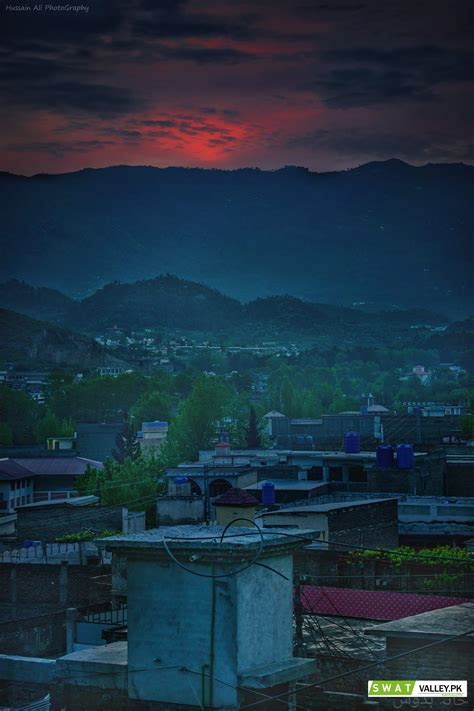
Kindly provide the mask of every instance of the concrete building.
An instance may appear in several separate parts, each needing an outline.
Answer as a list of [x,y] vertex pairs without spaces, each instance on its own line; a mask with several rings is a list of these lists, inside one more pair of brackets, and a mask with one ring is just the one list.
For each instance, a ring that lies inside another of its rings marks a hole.
[[248,527],[248,520],[255,521],[255,513],[259,502],[251,494],[244,490],[237,488],[232,488],[214,500],[214,505],[216,513],[216,524],[225,526],[235,521],[234,525]]
[[[387,658],[406,652],[412,652],[407,656],[388,661],[384,667],[384,679],[408,679],[421,680],[425,679],[460,680],[467,680],[469,691],[474,683],[474,667],[472,663],[474,652],[474,604],[467,603],[460,605],[447,607],[404,618],[366,629],[366,634],[385,638]],[[432,642],[443,642],[430,648],[414,652],[417,648],[430,644]],[[449,639],[457,635],[457,639]]]
[[63,456],[50,457],[8,458],[0,459],[0,511],[8,514],[18,507],[37,502],[68,498],[74,491],[76,479],[84,474],[88,466],[99,469],[103,466],[101,462],[91,460],[80,457]]
[[137,432],[137,440],[140,446],[140,450],[144,456],[157,455],[166,439],[168,432],[168,422],[162,421],[153,421],[149,422],[143,422],[142,425],[141,430]]
[[283,527],[310,528],[317,532],[318,548],[329,548],[331,543],[345,545],[340,551],[350,550],[350,545],[359,546],[397,548],[398,541],[397,499],[371,499],[365,500],[327,503],[325,504],[283,507],[275,511],[263,512],[257,522],[262,522],[264,527]]
[[359,433],[363,447],[370,448],[382,441],[389,442],[409,442],[420,445],[431,445],[460,440],[461,432],[458,409],[452,408],[445,408],[442,413],[442,417],[424,417],[419,411],[408,414],[389,414],[383,406],[370,406],[365,408],[364,413],[343,413],[336,415],[323,415],[318,418],[290,418],[278,412],[270,412],[264,417],[267,433],[271,439],[275,448],[282,449],[290,449],[335,448],[340,446],[345,433],[350,431]]
[[[312,540],[313,532],[300,530],[301,539],[292,539],[279,534],[277,529],[262,539],[254,529],[239,529],[245,535],[222,538],[223,526],[183,526],[157,529],[132,536],[113,537],[102,541],[107,549],[127,558],[128,578],[128,644],[118,643],[69,655],[57,661],[69,687],[80,691],[83,686],[119,687],[131,699],[169,704],[197,706],[232,710],[260,698],[263,691],[269,694],[289,690],[289,685],[315,671],[315,660],[293,657],[293,607],[292,552]],[[278,584],[274,584],[277,573],[251,563],[257,559],[278,572]],[[175,564],[168,551],[183,563]]]
[[112,456],[112,452],[116,447],[116,440],[117,434],[123,429],[123,423],[78,423],[76,427],[77,433],[77,451],[81,456],[103,462]]

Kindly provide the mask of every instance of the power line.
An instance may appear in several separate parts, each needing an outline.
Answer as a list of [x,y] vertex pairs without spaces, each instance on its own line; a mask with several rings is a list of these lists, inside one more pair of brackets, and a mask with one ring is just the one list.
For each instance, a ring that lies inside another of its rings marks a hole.
[[[423,646],[409,650],[363,666],[355,670],[347,671],[307,685],[304,687],[304,692],[311,688],[322,686],[332,681],[352,675],[387,663],[394,660],[412,655],[419,652],[447,642],[467,636],[474,633],[474,628],[465,632],[450,636],[442,640],[438,640]],[[272,697],[273,701],[283,699],[296,691],[291,691],[279,694]],[[254,707],[259,705],[264,702],[259,701],[240,707],[243,709]],[[303,690],[299,689],[296,693]]]

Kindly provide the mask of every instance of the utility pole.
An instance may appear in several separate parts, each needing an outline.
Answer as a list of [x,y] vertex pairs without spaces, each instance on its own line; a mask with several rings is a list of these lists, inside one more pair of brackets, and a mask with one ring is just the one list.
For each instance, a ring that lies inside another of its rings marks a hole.
[[295,656],[299,657],[303,656],[303,607],[301,601],[301,579],[298,577],[295,585],[294,596],[295,627]]

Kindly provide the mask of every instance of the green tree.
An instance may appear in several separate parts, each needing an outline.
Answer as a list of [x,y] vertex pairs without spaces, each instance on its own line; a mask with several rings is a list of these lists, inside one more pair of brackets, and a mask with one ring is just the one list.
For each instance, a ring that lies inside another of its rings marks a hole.
[[216,434],[217,424],[225,413],[225,408],[231,400],[231,393],[227,385],[221,378],[203,375],[196,379],[192,392],[183,405],[178,415],[173,421],[170,426],[167,439],[162,448],[163,461],[169,466],[176,466],[179,462],[196,460],[200,449],[205,449],[209,447]]
[[250,409],[248,426],[246,434],[247,446],[248,449],[257,449],[261,447],[261,439],[256,412],[254,407],[251,407]]
[[172,414],[172,399],[168,394],[156,391],[144,393],[133,407],[130,413],[138,426],[141,422],[158,420],[165,421],[170,421]]
[[103,469],[95,469],[89,466],[85,473],[78,481],[77,488],[82,495],[95,495],[100,497],[101,505],[125,505],[131,510],[142,510],[153,504],[157,494],[164,489],[164,470],[160,461],[155,458],[140,459],[135,460],[127,459],[121,464],[112,460],[106,460]]
[[8,425],[11,430],[13,443],[18,444],[30,444],[33,439],[33,430],[36,422],[41,410],[37,403],[25,393],[20,391],[15,390],[5,385],[0,385],[0,420]]
[[47,412],[45,416],[38,420],[34,429],[34,433],[35,441],[40,444],[45,444],[47,438],[52,437],[71,437],[74,433],[74,427],[70,420],[61,420],[53,412]]
[[136,437],[136,433],[131,422],[127,419],[124,423],[122,429],[117,433],[116,440],[116,448],[112,452],[113,457],[119,464],[123,464],[128,459],[136,462],[140,457],[140,447]]
[[13,444],[13,440],[12,431],[10,426],[5,422],[0,422],[0,447],[7,447]]

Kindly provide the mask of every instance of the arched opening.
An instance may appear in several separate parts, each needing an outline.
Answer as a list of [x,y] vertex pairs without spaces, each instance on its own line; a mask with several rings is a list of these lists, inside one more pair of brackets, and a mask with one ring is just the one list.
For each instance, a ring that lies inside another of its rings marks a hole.
[[212,481],[209,485],[209,495],[211,499],[221,495],[228,491],[232,486],[228,481],[222,478],[219,478]]
[[202,491],[200,486],[198,485],[196,481],[190,478],[188,480],[191,487],[191,494],[193,495],[197,495],[201,496],[202,495]]

